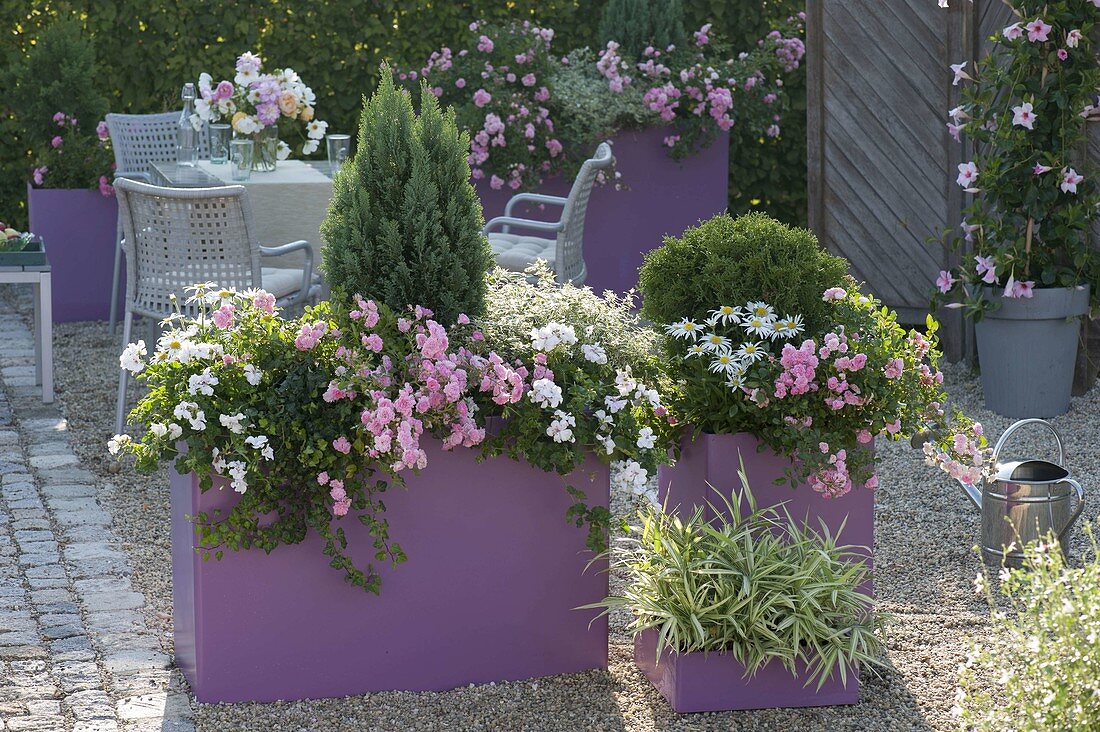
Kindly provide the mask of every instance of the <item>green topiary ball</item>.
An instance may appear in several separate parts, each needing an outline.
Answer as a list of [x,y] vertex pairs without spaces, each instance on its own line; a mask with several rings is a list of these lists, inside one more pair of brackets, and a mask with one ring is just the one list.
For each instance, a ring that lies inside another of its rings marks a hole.
[[680,238],[666,236],[663,246],[648,253],[640,272],[639,288],[643,297],[642,315],[657,325],[673,323],[687,317],[702,321],[718,305],[742,306],[749,301],[763,300],[774,306],[778,313],[802,314],[808,333],[816,333],[823,326],[828,308],[822,299],[823,292],[830,287],[849,286],[848,261],[824,251],[810,230],[788,226],[758,212],[734,218],[724,213],[686,230]]

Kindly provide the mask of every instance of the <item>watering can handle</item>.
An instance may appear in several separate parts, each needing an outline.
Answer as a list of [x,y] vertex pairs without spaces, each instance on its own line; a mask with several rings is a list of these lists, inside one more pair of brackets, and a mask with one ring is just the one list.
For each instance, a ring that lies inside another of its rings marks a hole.
[[1072,515],[1068,520],[1065,526],[1059,531],[1058,538],[1059,544],[1064,545],[1065,536],[1073,526],[1082,512],[1084,505],[1084,500],[1083,489],[1077,481],[1070,479],[1065,480],[1072,485],[1077,493],[1078,503],[1077,507]]
[[998,464],[1000,453],[1008,437],[1019,428],[1031,424],[1038,424],[1047,428],[1054,436],[1058,449],[1059,456],[1058,461],[1058,466],[1065,467],[1065,459],[1062,439],[1060,433],[1048,422],[1042,419],[1036,418],[1031,418],[1018,421],[1011,425],[1001,436],[996,443],[993,452],[992,459],[994,464]]

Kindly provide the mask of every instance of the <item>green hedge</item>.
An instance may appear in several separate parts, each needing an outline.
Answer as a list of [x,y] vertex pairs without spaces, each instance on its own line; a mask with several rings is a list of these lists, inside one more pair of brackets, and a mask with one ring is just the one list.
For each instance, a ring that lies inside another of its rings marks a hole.
[[[556,30],[555,47],[563,52],[581,45],[600,45],[595,28],[604,0],[519,0],[501,1],[349,0],[322,3],[315,0],[234,0],[216,4],[170,0],[97,0],[85,2],[47,2],[43,0],[0,0],[0,21],[4,31],[0,46],[0,61],[7,70],[25,54],[46,23],[61,15],[76,15],[96,42],[102,90],[110,95],[112,111],[146,113],[176,108],[182,83],[207,70],[217,78],[230,73],[236,56],[245,50],[258,51],[269,63],[293,67],[318,95],[317,112],[334,130],[354,133],[363,95],[374,91],[376,64],[385,59],[404,65],[421,63],[433,50],[452,41],[472,19],[499,20],[525,18]],[[731,159],[731,208],[736,212],[746,210],[754,200],[779,219],[797,224],[805,221],[805,121],[790,118],[779,141],[764,143],[735,137]],[[787,0],[683,0],[689,28],[708,22],[742,48],[769,31],[772,18],[790,14],[800,3]],[[5,99],[0,105],[0,198],[7,206],[0,217],[24,224],[25,212],[10,210],[11,202],[22,202],[30,158],[20,134],[21,121]],[[804,107],[804,81],[790,86],[793,105]]]

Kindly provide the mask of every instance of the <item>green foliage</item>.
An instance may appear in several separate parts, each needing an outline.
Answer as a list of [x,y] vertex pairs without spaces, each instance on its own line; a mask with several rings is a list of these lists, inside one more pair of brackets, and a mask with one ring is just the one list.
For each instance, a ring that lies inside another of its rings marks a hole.
[[[782,131],[778,137],[770,138],[736,124],[730,131],[730,212],[735,215],[754,210],[763,210],[776,219],[795,226],[805,226],[807,221],[807,188],[806,69],[805,64],[784,77],[784,86],[789,106],[780,124]],[[737,49],[748,48],[772,29],[781,25],[787,18],[805,12],[806,0],[684,0],[684,11],[688,28],[696,28],[709,21]]]
[[1091,543],[1091,556],[1078,567],[1068,566],[1053,535],[1044,542],[1026,546],[1024,568],[1000,570],[1000,603],[994,596],[990,580],[980,573],[976,584],[985,595],[991,608],[992,639],[973,643],[965,663],[960,668],[956,711],[964,728],[984,732],[1011,730],[1019,732],[1045,732],[1049,730],[1100,730],[1100,592],[1100,562],[1093,524],[1084,526]]
[[781,313],[802,314],[808,332],[817,333],[826,325],[830,308],[821,298],[827,288],[847,285],[847,261],[825,252],[810,231],[784,225],[762,213],[751,213],[737,218],[722,214],[685,231],[680,238],[666,236],[664,245],[648,253],[640,272],[639,288],[643,297],[643,316],[655,323],[666,324],[686,318],[702,320],[719,304],[738,305],[749,301],[764,300]]
[[684,25],[684,14],[681,0],[609,0],[604,8],[599,27],[600,46],[605,46],[608,41],[615,41],[620,44],[622,55],[631,60],[640,59],[647,45],[662,50],[671,45],[682,46],[688,41]]
[[[316,92],[318,116],[330,123],[329,132],[353,132],[364,95],[373,92],[376,65],[385,58],[405,67],[423,61],[434,49],[457,42],[475,17],[494,24],[527,20],[555,30],[555,44],[562,49],[602,46],[596,28],[605,0],[579,4],[574,0],[519,0],[509,3],[469,0],[443,3],[409,2],[405,0],[347,0],[337,3],[319,3],[314,0],[264,0],[220,5],[216,14],[203,4],[156,0],[0,0],[0,61],[6,70],[21,65],[45,27],[62,17],[78,17],[103,64],[96,70],[100,88],[109,95],[112,112],[150,113],[179,108],[179,87],[206,69],[231,67],[236,56],[249,48],[277,65],[294,67]],[[732,212],[761,207],[789,224],[805,223],[805,188],[804,71],[786,77],[792,112],[783,119],[783,135],[771,141],[733,129],[730,184]],[[708,22],[736,48],[748,48],[778,22],[802,8],[799,0],[683,0],[686,27],[697,28]],[[0,201],[22,202],[31,153],[10,95],[0,102]],[[25,209],[6,211],[14,222],[25,226]]]
[[712,509],[718,518],[705,520],[705,507],[696,507],[688,519],[649,505],[638,514],[640,526],[631,526],[629,537],[619,540],[610,553],[612,568],[626,573],[629,581],[623,595],[610,597],[595,606],[610,609],[625,608],[634,615],[630,628],[635,633],[652,628],[658,631],[658,654],[666,647],[675,652],[727,652],[753,674],[770,661],[781,664],[795,675],[798,663],[808,664],[807,685],[817,680],[818,688],[835,673],[843,680],[859,665],[881,665],[882,642],[875,634],[884,625],[884,618],[873,610],[873,600],[864,587],[872,575],[865,562],[865,548],[840,545],[823,524],[820,531],[796,522],[782,506],[757,508],[742,466],[739,476],[743,488],[728,498],[720,492],[722,506]]
[[24,131],[23,139],[27,145],[44,148],[57,133],[58,124],[52,119],[58,111],[75,118],[87,135],[91,135],[97,122],[103,119],[108,110],[108,100],[100,90],[101,81],[97,74],[95,46],[91,38],[83,34],[79,21],[72,18],[63,18],[54,22],[43,31],[33,50],[12,72],[14,87],[11,101]]
[[66,116],[52,123],[54,137],[37,147],[34,159],[35,168],[31,176],[32,185],[39,188],[62,189],[98,188],[103,196],[114,195],[111,185],[114,156],[104,127],[104,137],[84,131],[85,124],[77,118]]
[[484,305],[485,275],[493,260],[482,230],[484,223],[480,202],[469,180],[468,137],[457,130],[453,109],[442,110],[426,84],[421,91],[420,116],[415,115],[408,93],[395,88],[389,68],[382,66],[380,87],[364,105],[356,155],[340,169],[334,181],[334,195],[321,230],[324,241],[323,268],[331,287],[347,296],[356,294],[383,302],[400,313],[409,304],[420,304],[434,311],[440,322],[453,323],[460,313],[481,314]]

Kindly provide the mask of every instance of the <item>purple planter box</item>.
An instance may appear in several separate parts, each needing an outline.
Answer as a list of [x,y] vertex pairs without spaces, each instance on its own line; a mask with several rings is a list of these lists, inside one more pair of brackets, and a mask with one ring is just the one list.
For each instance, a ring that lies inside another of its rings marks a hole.
[[797,677],[779,663],[773,661],[760,668],[754,676],[746,677],[744,666],[728,654],[696,652],[681,654],[664,649],[658,662],[656,651],[658,635],[657,630],[649,629],[637,635],[634,642],[634,661],[670,704],[677,713],[841,705],[857,703],[859,698],[858,679],[855,674],[848,675],[846,687],[835,672],[818,691],[816,681],[806,686],[806,668],[800,665]]
[[[746,433],[716,435],[703,433],[693,442],[685,437],[679,462],[672,466],[661,466],[658,471],[659,497],[663,502],[667,498],[670,509],[679,507],[686,512],[709,501],[717,507],[722,507],[721,499],[710,486],[729,497],[734,489],[741,490],[738,474],[741,455],[750,487],[758,506],[774,505],[785,501],[787,509],[795,520],[806,520],[811,528],[820,529],[818,519],[822,520],[834,534],[844,525],[840,543],[874,549],[874,491],[858,486],[842,497],[826,499],[804,484],[793,490],[788,483],[775,484],[792,462],[768,449],[758,453],[760,442],[754,435]],[[868,558],[868,565],[872,564],[873,553]]]
[[[661,466],[658,471],[659,499],[683,514],[709,502],[717,508],[724,507],[715,489],[729,497],[734,489],[742,490],[738,475],[742,458],[749,485],[758,506],[763,507],[783,503],[792,517],[818,531],[822,520],[835,537],[843,526],[838,543],[867,548],[866,564],[873,569],[874,523],[874,491],[858,486],[840,498],[826,499],[805,484],[792,489],[788,483],[775,484],[792,462],[769,449],[759,452],[760,440],[748,433],[716,435],[703,433],[693,441],[685,437],[679,462],[672,466]],[[847,678],[847,689],[839,684],[839,677],[829,680],[819,693],[802,689],[802,682],[793,680],[788,672],[780,666],[763,668],[754,682],[732,685],[718,679],[740,678],[743,668],[730,660],[736,668],[719,672],[714,668],[726,668],[727,661],[704,661],[701,654],[688,654],[665,669],[645,672],[678,711],[697,711],[775,707],[819,706],[856,703],[859,689],[858,669]],[[646,645],[644,638],[635,643],[637,664],[644,670],[655,652],[655,637],[648,645],[648,661],[639,660],[639,644]],[[873,581],[868,581],[863,590],[873,596]],[[715,682],[696,681],[714,673]],[[775,693],[765,691],[772,682],[778,685]]]
[[[97,191],[78,189],[39,189],[28,187],[29,226],[31,231],[43,238],[52,272],[53,322],[105,320],[109,317],[112,277],[116,244],[117,202],[114,197],[104,197]],[[121,307],[125,291],[123,270],[119,301]]]
[[[685,229],[726,210],[728,205],[729,135],[722,134],[708,147],[680,161],[672,159],[662,141],[670,132],[663,127],[640,131],[624,132],[614,138],[613,150],[618,170],[627,189],[616,191],[612,185],[598,186],[593,189],[586,216],[584,236],[584,256],[588,271],[587,284],[597,292],[610,288],[621,293],[636,287],[643,254],[662,245],[664,235],[680,235]],[[483,205],[486,220],[503,215],[506,203],[516,192],[509,189],[491,190],[487,178],[475,183]],[[566,197],[573,182],[556,177],[545,182],[537,192]],[[557,207],[543,211],[518,203],[512,214],[522,217],[549,220],[559,212]]]
[[[260,550],[226,551],[222,560],[204,562],[194,550],[195,532],[187,516],[233,505],[236,495],[228,488],[200,493],[195,475],[171,476],[175,656],[199,702],[242,702],[334,697],[384,690],[439,691],[470,684],[538,677],[607,667],[607,620],[574,608],[604,599],[609,589],[606,561],[585,569],[593,554],[585,549],[585,531],[565,521],[564,512],[571,502],[561,477],[502,456],[476,463],[474,450],[443,451],[438,443],[426,443],[430,465],[418,476],[408,475],[407,490],[395,489],[384,494],[392,537],[407,553],[408,561],[394,569],[384,566],[380,597],[344,583],[343,573],[329,567],[319,538],[311,532],[303,544],[278,547],[269,555]],[[609,469],[592,457],[568,479],[595,505],[609,505]],[[365,528],[350,515],[337,523],[346,530],[353,558],[366,559],[374,552]]]

